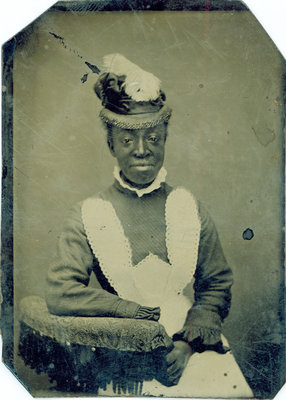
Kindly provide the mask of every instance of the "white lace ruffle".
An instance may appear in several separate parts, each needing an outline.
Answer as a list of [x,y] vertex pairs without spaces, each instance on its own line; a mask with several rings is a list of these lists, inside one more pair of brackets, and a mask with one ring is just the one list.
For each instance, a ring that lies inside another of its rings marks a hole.
[[113,173],[114,177],[119,183],[122,187],[136,193],[138,197],[142,197],[143,195],[152,193],[155,190],[160,188],[161,184],[161,183],[165,182],[166,176],[167,176],[167,172],[165,168],[163,167],[161,168],[154,181],[147,187],[142,189],[138,189],[129,185],[125,182],[123,180],[120,175],[120,170],[118,166],[115,166],[114,169]]
[[174,289],[177,293],[181,293],[187,283],[191,281],[196,269],[198,253],[201,225],[196,201],[190,192],[183,188],[177,188],[171,192],[167,198],[165,210],[166,226],[166,245],[168,253],[168,258],[171,264],[175,266],[173,273]]
[[[99,198],[88,198],[83,202],[82,209],[82,218],[86,234],[91,247],[95,256],[99,260],[100,267],[106,278],[112,287],[119,293],[123,282],[127,285],[129,284],[128,279],[122,280],[122,276],[128,276],[132,263],[131,249],[129,241],[125,235],[121,224],[111,203]],[[132,287],[127,289],[132,289]]]

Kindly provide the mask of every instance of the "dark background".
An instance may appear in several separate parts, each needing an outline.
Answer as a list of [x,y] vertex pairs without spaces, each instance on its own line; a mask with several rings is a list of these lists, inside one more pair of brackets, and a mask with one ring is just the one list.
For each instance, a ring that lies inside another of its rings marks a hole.
[[[279,388],[281,327],[279,307],[283,277],[282,261],[283,191],[283,143],[282,58],[274,45],[250,12],[246,11],[178,11],[106,12],[102,13],[53,11],[46,14],[20,36],[14,59],[14,122],[14,273],[16,342],[19,300],[28,295],[43,295],[46,272],[55,250],[58,236],[68,209],[75,203],[102,189],[112,182],[113,159],[108,152],[102,127],[98,117],[100,105],[92,89],[96,77],[84,61],[100,66],[104,54],[118,52],[160,78],[173,111],[167,144],[166,166],[170,183],[187,187],[205,204],[215,221],[227,259],[234,272],[233,302],[230,315],[225,323],[224,332],[230,343],[237,360],[257,396],[267,396]],[[252,240],[243,240],[243,233],[248,227],[254,232]],[[20,360],[16,359],[15,370],[22,368]],[[81,78],[88,73],[87,80],[83,84]]]

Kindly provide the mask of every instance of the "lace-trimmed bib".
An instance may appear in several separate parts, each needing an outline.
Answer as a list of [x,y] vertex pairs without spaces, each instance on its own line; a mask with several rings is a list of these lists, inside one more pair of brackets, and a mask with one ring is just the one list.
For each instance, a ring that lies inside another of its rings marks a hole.
[[169,334],[173,334],[183,325],[187,312],[191,305],[191,300],[183,294],[183,290],[192,279],[196,268],[201,225],[196,202],[190,192],[183,188],[176,188],[168,195],[165,206],[166,236],[166,245],[170,264],[162,260],[157,256],[151,253],[136,265],[132,265],[132,250],[128,239],[125,235],[120,221],[111,203],[99,198],[89,198],[84,201],[82,207],[82,218],[88,240],[95,256],[98,260],[102,271],[111,285],[122,298],[147,306],[161,306],[160,322],[164,325]]

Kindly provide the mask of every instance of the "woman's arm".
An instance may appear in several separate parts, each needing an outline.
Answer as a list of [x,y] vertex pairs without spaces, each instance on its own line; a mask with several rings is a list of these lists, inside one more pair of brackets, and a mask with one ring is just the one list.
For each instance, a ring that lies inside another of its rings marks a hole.
[[226,351],[221,342],[221,326],[224,319],[228,314],[230,306],[231,294],[230,289],[233,281],[232,277],[232,273],[225,259],[215,226],[207,212],[200,206],[201,230],[197,266],[196,270],[194,287],[195,291],[195,300],[193,305],[187,315],[184,325],[180,331],[173,335],[174,347],[166,357],[168,377],[173,386],[177,384],[191,355],[195,352],[201,352],[207,350],[214,350],[221,353],[225,353]]
[[[145,318],[146,313],[142,312],[142,307],[135,302],[124,300],[117,296],[101,288],[92,288],[88,287],[91,271],[95,268],[99,268],[97,261],[94,257],[87,241],[81,218],[81,206],[80,204],[73,208],[66,223],[63,231],[59,239],[57,254],[55,259],[48,272],[47,280],[46,301],[48,308],[51,313],[59,315],[82,316],[118,317],[127,318]],[[156,319],[156,315],[152,319]],[[150,314],[147,313],[150,319]]]
[[198,259],[194,285],[195,293],[195,301],[188,313],[184,326],[179,332],[174,335],[173,340],[182,340],[188,342],[195,351],[201,352],[207,349],[211,349],[220,352],[225,352],[220,339],[221,331],[221,326],[223,321],[229,312],[231,297],[231,293],[230,289],[233,282],[232,272],[228,265],[224,256],[223,252],[215,226],[208,213],[200,206],[201,230]]

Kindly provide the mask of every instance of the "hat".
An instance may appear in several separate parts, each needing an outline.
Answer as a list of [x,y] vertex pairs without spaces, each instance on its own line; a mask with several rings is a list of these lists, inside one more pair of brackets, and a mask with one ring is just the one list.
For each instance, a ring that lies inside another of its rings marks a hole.
[[168,121],[171,115],[171,109],[165,105],[166,97],[160,86],[160,80],[152,74],[143,70],[120,54],[111,54],[104,57],[103,62],[103,69],[94,87],[95,92],[100,99],[103,107],[100,113],[100,117],[105,123],[128,129],[136,129],[152,127]]

